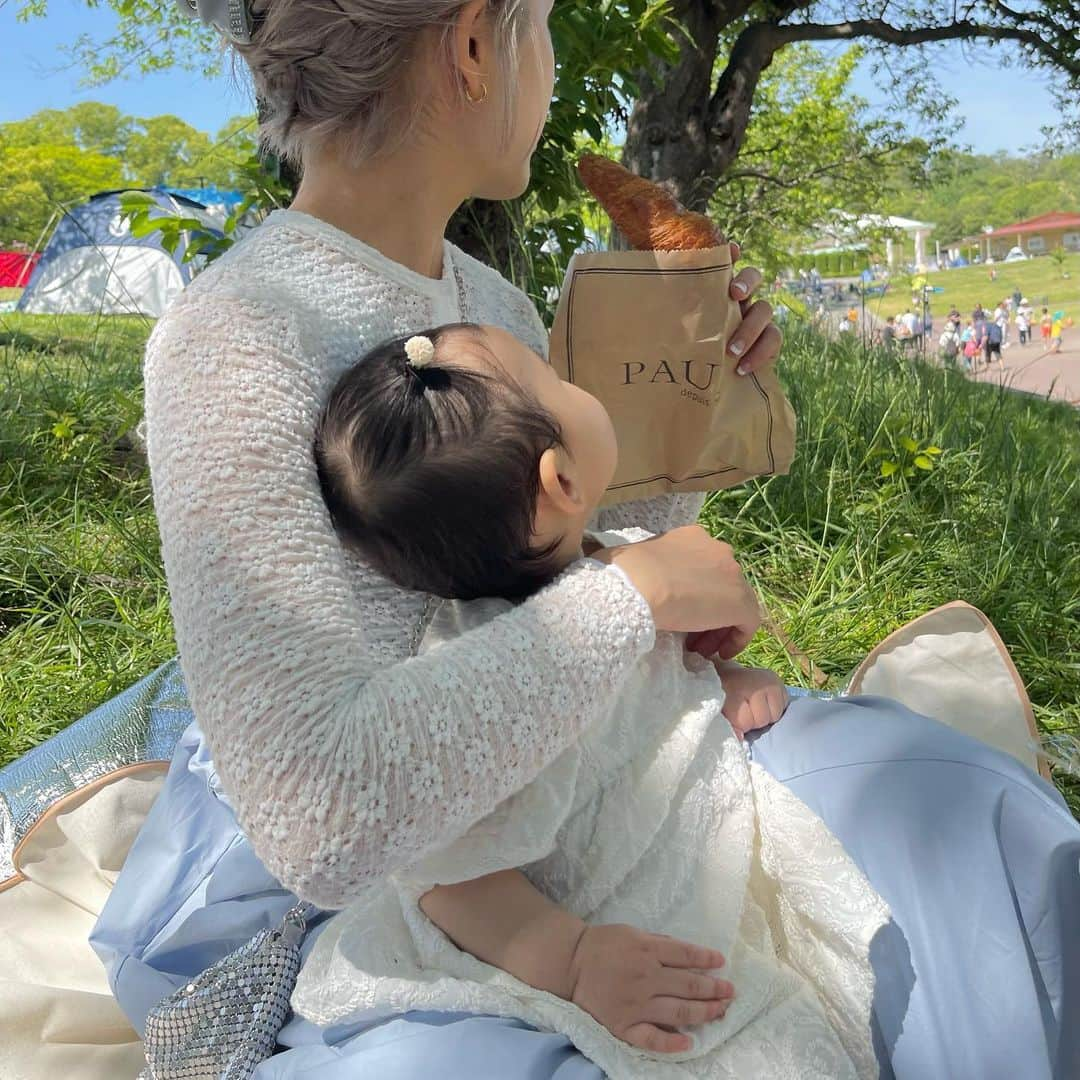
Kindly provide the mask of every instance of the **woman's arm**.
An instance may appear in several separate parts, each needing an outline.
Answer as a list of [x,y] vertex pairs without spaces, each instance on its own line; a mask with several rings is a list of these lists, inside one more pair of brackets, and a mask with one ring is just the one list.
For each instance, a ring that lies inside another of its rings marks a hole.
[[145,370],[148,452],[178,647],[191,702],[241,825],[260,858],[286,886],[323,907],[342,907],[380,877],[455,839],[552,761],[594,720],[656,638],[650,606],[622,570],[594,560],[580,560],[528,601],[426,656],[403,657],[404,619],[419,621],[427,597],[399,589],[345,556],[320,495],[311,446],[314,422],[333,375],[323,356],[307,357],[299,310],[229,298],[205,302],[186,293],[158,323],[148,343]]

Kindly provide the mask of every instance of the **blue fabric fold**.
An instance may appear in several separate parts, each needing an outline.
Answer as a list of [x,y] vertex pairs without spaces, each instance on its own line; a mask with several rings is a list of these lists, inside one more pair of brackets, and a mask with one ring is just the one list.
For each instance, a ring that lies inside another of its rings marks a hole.
[[[893,910],[893,921],[872,943],[876,981],[873,1035],[883,1076],[914,1080],[1065,1080],[1080,1076],[1080,829],[1056,789],[1014,759],[885,698],[860,696],[836,698],[796,697],[779,723],[748,738],[751,756],[821,816]],[[163,789],[135,843],[91,937],[122,1008],[139,1031],[154,1002],[282,916],[295,900],[256,859],[221,791],[198,726],[192,723],[180,739]],[[416,1011],[383,1022],[322,1028],[294,1015],[280,1034],[281,1051],[258,1068],[255,1080],[427,1077],[435,1072],[449,1080],[596,1080],[602,1073],[564,1038],[507,1018]],[[306,955],[332,913],[318,912],[303,947]]]

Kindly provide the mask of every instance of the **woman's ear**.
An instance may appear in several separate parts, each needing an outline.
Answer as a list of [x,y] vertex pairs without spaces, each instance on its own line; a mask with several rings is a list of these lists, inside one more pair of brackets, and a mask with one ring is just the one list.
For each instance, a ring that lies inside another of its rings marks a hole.
[[580,484],[576,468],[561,447],[552,447],[543,452],[538,465],[540,483],[538,495],[538,501],[541,505],[546,504],[549,508],[570,516],[580,515],[586,506],[586,496]]
[[486,40],[483,36],[485,28],[484,19],[489,0],[472,0],[459,11],[455,37],[458,66],[467,83],[470,96],[479,99],[481,95],[481,83],[484,77],[483,66],[489,62],[486,53],[482,55],[478,46],[486,46]]

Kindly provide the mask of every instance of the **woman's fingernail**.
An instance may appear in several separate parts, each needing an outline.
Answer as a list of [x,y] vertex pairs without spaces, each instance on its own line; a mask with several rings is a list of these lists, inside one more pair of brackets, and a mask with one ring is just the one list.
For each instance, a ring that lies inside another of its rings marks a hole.
[[729,345],[729,350],[731,354],[737,357],[741,355],[745,348],[744,344],[740,341],[732,341]]
[[734,292],[741,297],[745,297],[748,292],[747,286],[741,282],[735,282],[732,287]]
[[745,376],[749,372],[749,368],[744,364],[740,364],[736,369],[736,373],[741,376]]

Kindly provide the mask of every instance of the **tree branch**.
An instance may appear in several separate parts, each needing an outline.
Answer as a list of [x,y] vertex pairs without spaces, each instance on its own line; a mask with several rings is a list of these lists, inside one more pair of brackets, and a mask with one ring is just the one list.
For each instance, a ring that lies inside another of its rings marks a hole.
[[770,55],[782,46],[798,41],[821,40],[844,40],[865,37],[900,46],[916,45],[963,39],[987,39],[993,41],[1012,41],[1025,46],[1062,68],[1074,77],[1080,77],[1080,59],[1052,45],[1035,31],[1019,26],[1009,27],[992,25],[963,19],[945,25],[915,28],[896,27],[880,19],[863,19],[834,24],[801,23],[779,26],[765,26],[766,33],[762,34],[766,47],[771,47]]
[[757,179],[787,190],[791,190],[800,187],[808,182],[833,173],[844,166],[860,161],[871,162],[878,161],[904,148],[902,144],[896,144],[870,151],[850,154],[840,159],[818,167],[793,179],[788,180],[760,170],[750,168],[725,171],[723,182],[736,179]]
[[[803,23],[782,24],[779,20],[755,23],[745,28],[735,40],[728,63],[706,108],[704,120],[710,143],[708,175],[720,178],[741,149],[757,84],[778,50],[798,41],[830,41],[866,38],[902,47],[958,40],[984,40],[1016,43],[1029,52],[1064,70],[1073,80],[1080,81],[1080,56],[1062,46],[1069,36],[1052,41],[1037,31],[1020,26],[997,26],[972,20],[973,5],[964,9],[966,16],[944,25],[911,28],[896,26],[880,18],[850,20],[833,24]],[[803,5],[790,3],[775,6],[778,13],[791,14]],[[1023,15],[1009,10],[1009,17],[1023,19]],[[882,17],[890,4],[885,0],[881,6]]]

